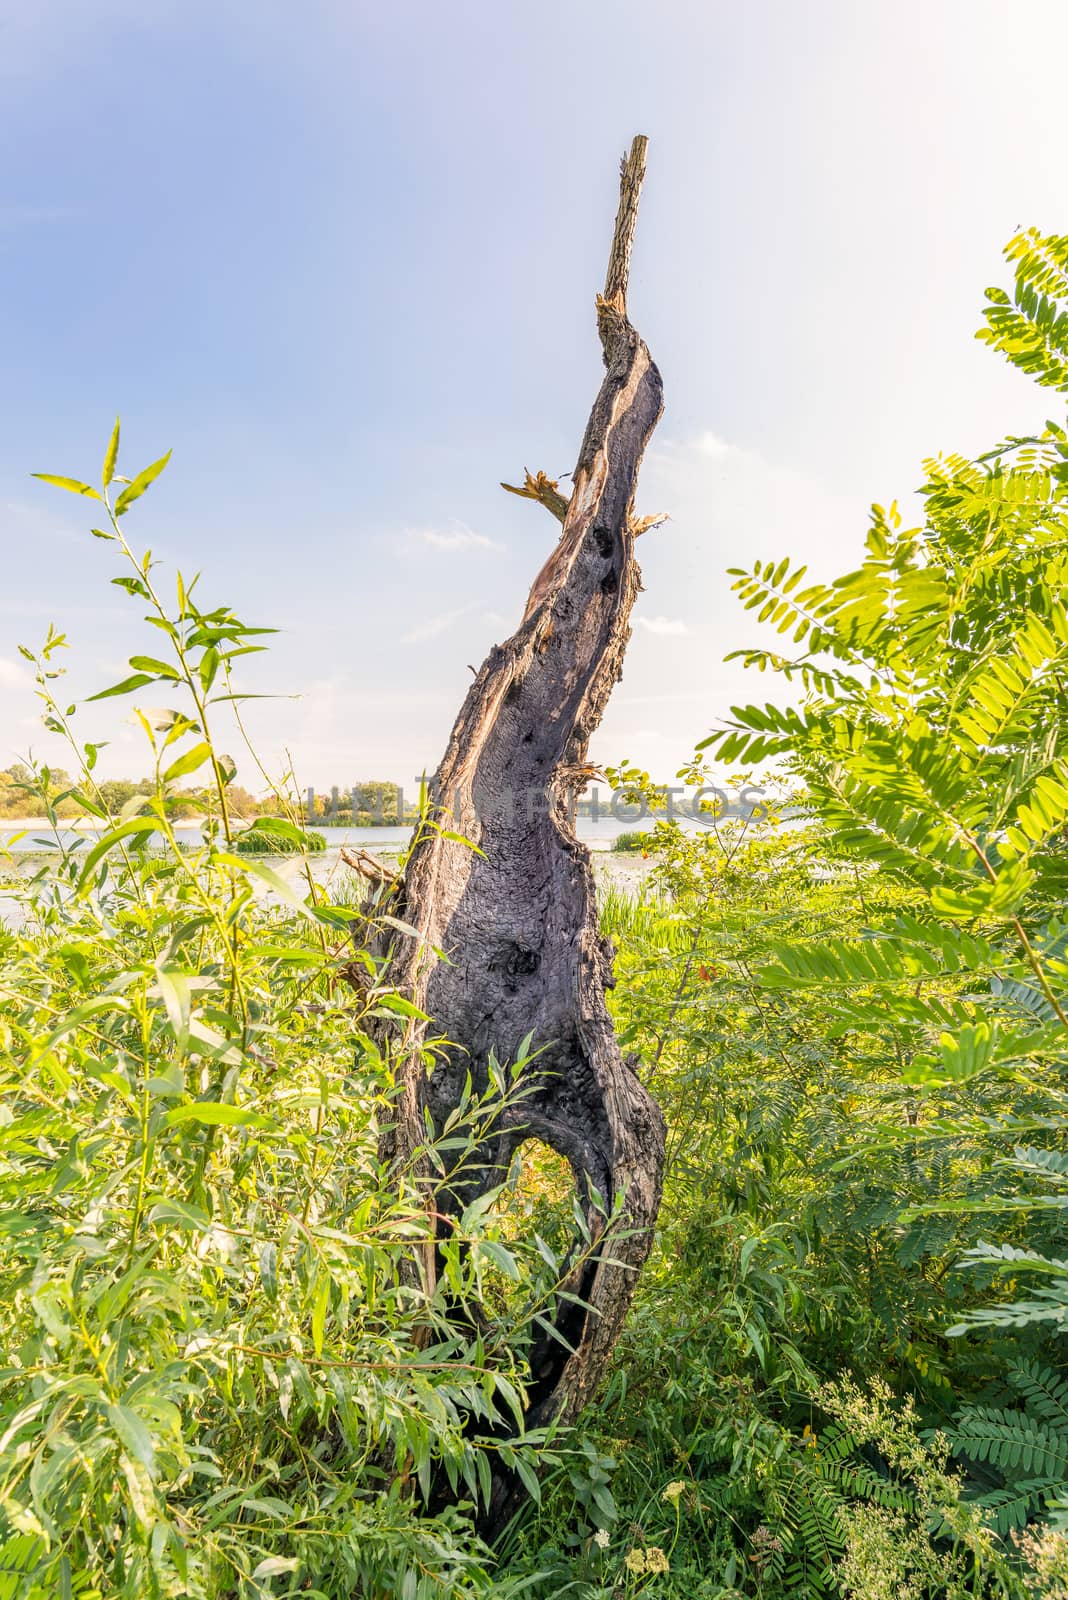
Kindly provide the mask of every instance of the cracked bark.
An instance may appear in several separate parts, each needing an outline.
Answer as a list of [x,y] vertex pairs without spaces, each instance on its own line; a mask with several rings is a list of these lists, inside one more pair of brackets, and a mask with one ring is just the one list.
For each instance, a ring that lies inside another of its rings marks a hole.
[[[558,543],[535,580],[518,631],[490,653],[466,695],[432,788],[450,827],[478,845],[482,855],[429,829],[417,839],[390,907],[421,936],[393,941],[388,974],[433,1021],[434,1033],[451,1041],[428,1078],[419,1055],[427,1025],[410,1024],[399,1059],[400,1093],[388,1154],[407,1160],[424,1138],[424,1107],[439,1126],[456,1103],[467,1073],[484,1090],[490,1051],[507,1063],[531,1033],[538,1056],[532,1095],[502,1117],[482,1154],[482,1171],[452,1198],[456,1208],[500,1181],[514,1151],[528,1138],[540,1139],[568,1160],[593,1230],[602,1226],[588,1194],[590,1184],[609,1200],[623,1193],[622,1215],[601,1261],[581,1267],[573,1286],[592,1311],[564,1306],[559,1321],[574,1354],[546,1334],[533,1350],[527,1422],[533,1426],[574,1417],[600,1381],[648,1251],[660,1197],[664,1141],[663,1116],[619,1050],[604,996],[612,980],[612,947],[599,933],[595,885],[587,851],[576,837],[569,815],[571,789],[584,787],[587,746],[622,670],[631,610],[640,586],[633,541],[654,519],[633,517],[634,492],[641,457],[662,410],[661,377],[626,312],[626,289],[647,141],[639,135],[622,165],[620,200],[604,293],[597,298],[597,321],[606,371],[583,438],[569,499],[542,473],[512,491],[543,503],[563,525]],[[514,1505],[516,1487],[504,1479],[496,1485],[490,1527]]]

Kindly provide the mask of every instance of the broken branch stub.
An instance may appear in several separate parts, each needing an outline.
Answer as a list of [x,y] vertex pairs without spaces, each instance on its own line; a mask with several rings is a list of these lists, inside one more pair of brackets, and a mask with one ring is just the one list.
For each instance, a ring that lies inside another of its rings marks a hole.
[[589,855],[571,826],[569,796],[622,665],[640,576],[634,556],[633,502],[639,463],[662,409],[661,376],[626,313],[626,288],[647,140],[638,137],[622,167],[620,203],[605,289],[596,306],[606,372],[591,412],[568,500],[543,473],[513,491],[544,502],[563,525],[558,543],[533,584],[522,623],[511,638],[491,651],[467,694],[431,789],[447,828],[480,848],[426,827],[414,842],[398,892],[397,914],[420,935],[393,941],[388,980],[410,995],[450,1045],[428,1078],[419,1055],[427,1024],[411,1022],[399,1058],[400,1091],[387,1154],[409,1162],[425,1137],[424,1107],[439,1127],[458,1101],[468,1072],[479,1090],[488,1086],[488,1057],[511,1061],[529,1034],[540,1054],[529,1069],[527,1097],[502,1115],[481,1154],[481,1168],[449,1202],[456,1208],[502,1180],[513,1152],[530,1137],[542,1141],[569,1160],[594,1237],[605,1224],[590,1195],[624,1198],[602,1258],[577,1267],[570,1287],[591,1309],[563,1303],[558,1326],[574,1353],[547,1334],[533,1351],[528,1416],[531,1426],[575,1415],[600,1380],[650,1244],[660,1198],[664,1141],[663,1116],[619,1049],[604,997],[612,982],[612,945],[599,933],[596,891]]

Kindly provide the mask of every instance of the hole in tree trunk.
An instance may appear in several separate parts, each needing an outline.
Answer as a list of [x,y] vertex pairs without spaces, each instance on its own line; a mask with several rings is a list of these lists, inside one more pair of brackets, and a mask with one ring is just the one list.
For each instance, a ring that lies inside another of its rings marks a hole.
[[529,1138],[514,1152],[505,1185],[499,1202],[508,1232],[518,1237],[538,1232],[558,1255],[564,1256],[575,1242],[575,1225],[571,1205],[576,1189],[574,1173],[567,1159],[537,1138]]
[[[569,1161],[533,1135],[514,1150],[492,1212],[499,1226],[499,1237],[506,1248],[522,1248],[538,1233],[558,1262],[558,1282],[569,1280],[569,1264],[582,1245],[573,1210],[577,1182]],[[519,1283],[505,1269],[487,1260],[482,1272],[482,1305],[495,1317],[511,1322],[524,1313],[529,1300],[530,1281],[525,1272]],[[540,1325],[531,1325],[526,1331],[531,1343],[531,1357],[548,1336],[551,1354],[560,1351]],[[557,1308],[572,1325],[577,1322],[566,1306]],[[552,1295],[542,1306],[543,1313],[551,1316]],[[540,1361],[532,1360],[536,1375]],[[551,1277],[547,1263],[543,1263],[547,1275]]]
[[570,1161],[533,1135],[515,1150],[498,1204],[506,1238],[530,1240],[537,1233],[558,1262],[556,1284],[562,1295],[545,1302],[542,1315],[528,1328],[530,1369],[527,1399],[533,1409],[555,1390],[569,1352],[581,1343],[587,1311],[571,1297],[586,1299],[590,1266],[580,1264],[585,1244],[576,1225],[574,1207],[580,1187]]

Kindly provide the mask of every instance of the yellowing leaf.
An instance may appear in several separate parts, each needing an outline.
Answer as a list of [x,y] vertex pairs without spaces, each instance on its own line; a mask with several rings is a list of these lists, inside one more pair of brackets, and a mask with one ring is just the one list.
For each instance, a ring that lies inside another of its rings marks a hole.
[[103,467],[102,481],[105,489],[109,486],[113,478],[118,455],[120,432],[120,422],[117,416],[105,455]]
[[115,513],[117,517],[123,515],[132,503],[141,496],[162,472],[168,463],[172,452],[168,451],[165,455],[136,476],[119,496],[115,504]]
[[35,472],[32,476],[44,482],[72,493],[89,497],[98,500],[102,499],[100,493],[84,482],[66,477]]

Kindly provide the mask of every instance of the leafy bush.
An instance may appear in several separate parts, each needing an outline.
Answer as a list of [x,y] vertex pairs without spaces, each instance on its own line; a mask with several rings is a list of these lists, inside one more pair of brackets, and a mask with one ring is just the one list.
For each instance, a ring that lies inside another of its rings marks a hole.
[[[179,575],[175,609],[163,603],[150,558],[134,556],[119,519],[164,467],[159,461],[111,497],[118,429],[106,458],[102,492],[70,480],[51,480],[102,503],[108,540],[127,565],[117,581],[150,610],[168,657],[134,656],[131,676],[93,698],[162,690],[183,709],[135,710],[153,756],[151,795],[112,817],[94,775],[98,745],[75,738],[76,708],[57,699],[62,636],[52,630],[34,662],[46,725],[69,742],[80,777],[65,790],[105,825],[97,838],[69,840],[46,768],[28,780],[55,833],[48,867],[9,884],[18,926],[0,929],[0,1195],[0,1320],[6,1364],[0,1374],[0,1594],[10,1578],[20,1595],[220,1597],[509,1594],[472,1522],[489,1489],[489,1456],[500,1457],[534,1488],[534,1435],[521,1435],[530,1321],[555,1300],[563,1270],[549,1249],[519,1238],[505,1245],[493,1206],[471,1208],[441,1247],[441,1279],[429,1289],[414,1268],[432,1238],[435,1192],[382,1165],[378,1138],[392,1115],[391,1024],[399,1034],[412,1010],[365,950],[355,909],[331,905],[310,878],[303,894],[237,850],[226,798],[234,764],[219,752],[214,721],[241,704],[229,673],[257,635],[224,606],[202,611]],[[522,1062],[480,1104],[472,1097],[425,1153],[440,1185],[465,1162],[502,1096],[522,1098]],[[171,815],[176,782],[204,767],[215,795],[202,848],[178,850]],[[480,1310],[494,1273],[511,1283],[507,1319]]]
[[632,831],[621,832],[613,842],[612,849],[615,853],[634,854],[649,854],[655,847],[655,836],[649,831]]
[[234,849],[241,854],[293,854],[318,853],[326,850],[326,840],[322,834],[301,828],[286,819],[264,817],[256,819],[248,828],[234,838]]
[[637,939],[659,941],[666,947],[676,949],[686,944],[689,937],[687,928],[669,898],[659,894],[630,893],[610,885],[602,889],[599,901],[600,926],[605,933],[621,946]]
[[[780,837],[769,821],[716,818],[700,837],[658,821],[651,891],[666,896],[681,939],[671,944],[643,917],[606,905],[605,926],[622,946],[613,1005],[621,1039],[666,1109],[670,1132],[661,1231],[595,1419],[595,1444],[618,1463],[610,1482],[618,1516],[606,1551],[565,1483],[551,1483],[529,1526],[527,1560],[556,1567],[546,1595],[576,1574],[575,1593],[593,1598],[654,1583],[657,1596],[851,1596],[851,1600],[1066,1593],[1068,1477],[1062,1427],[1066,1267],[1062,1223],[1068,1156],[1068,943],[1063,910],[1068,880],[1068,561],[1068,430],[1053,420],[1034,438],[1012,437],[976,462],[955,455],[927,463],[922,527],[875,507],[863,565],[833,582],[816,582],[786,558],[734,573],[740,599],[783,638],[744,656],[803,694],[800,704],[741,706],[704,747],[734,770],[773,762],[800,791],[801,826]],[[1019,273],[1013,295],[991,290],[986,339],[1052,389],[1068,390],[1068,240],[1027,234],[1009,248]],[[623,767],[618,779],[654,810],[664,799],[645,774]],[[642,1551],[670,1550],[669,1570],[651,1578]],[[678,1527],[663,1497],[680,1483]],[[701,754],[678,777],[702,783]]]

